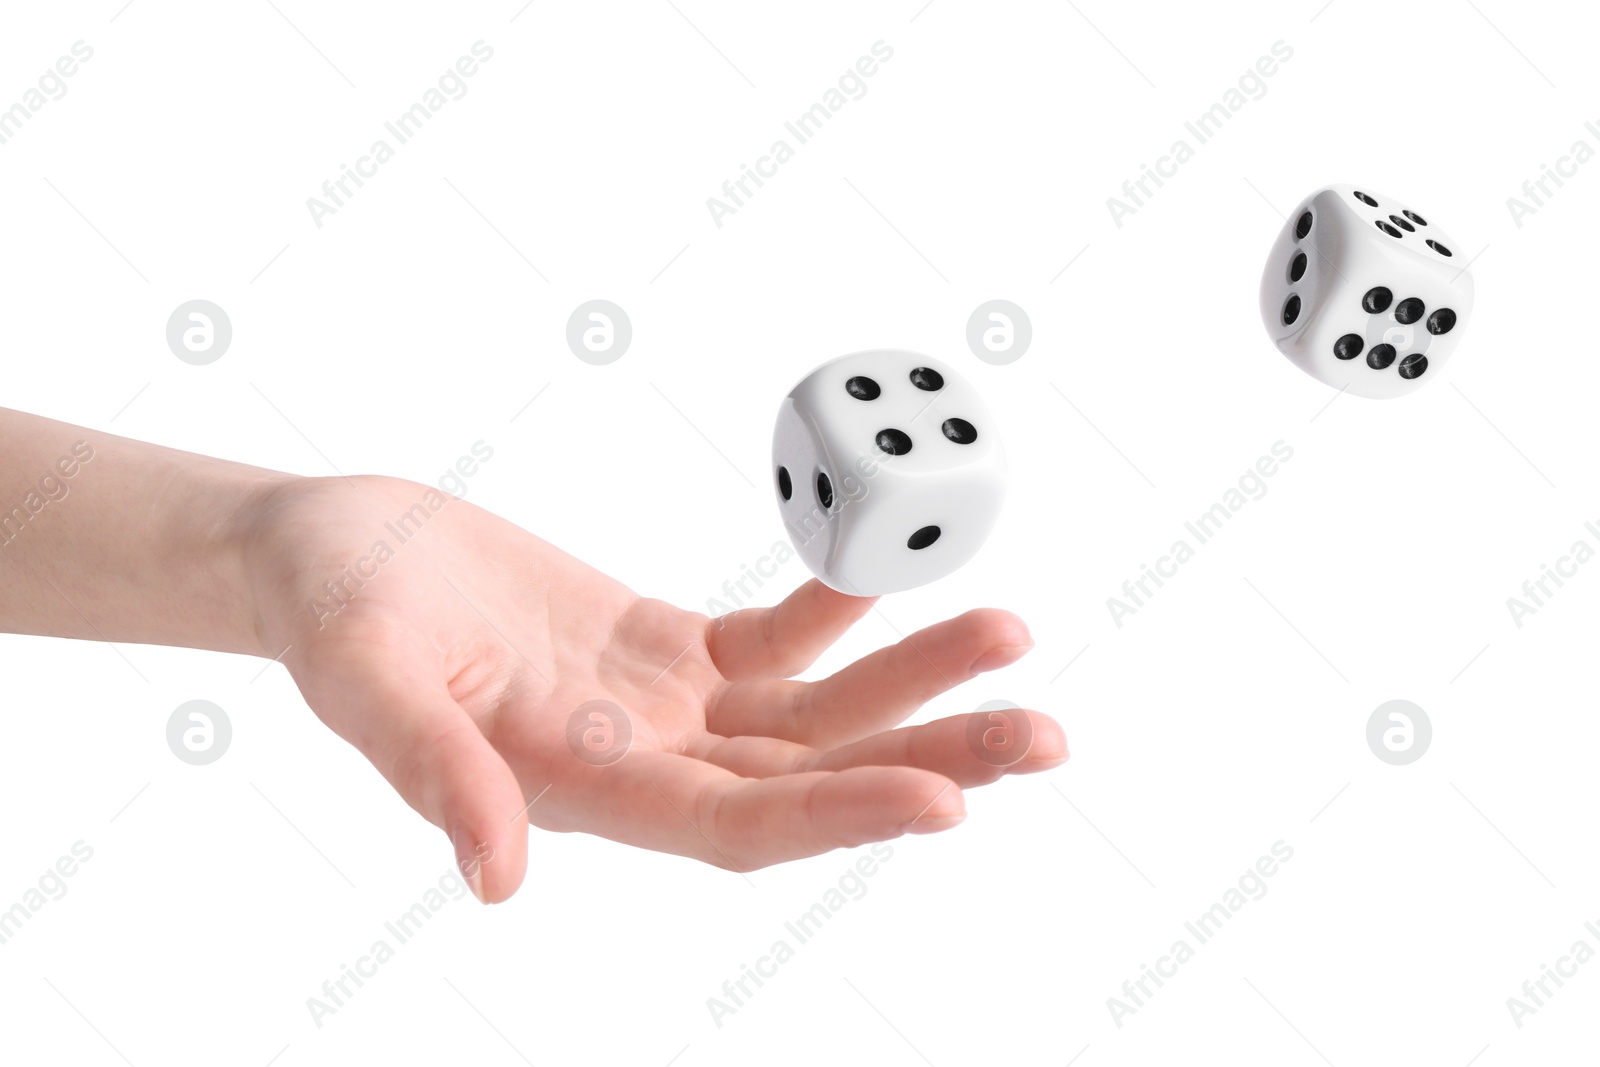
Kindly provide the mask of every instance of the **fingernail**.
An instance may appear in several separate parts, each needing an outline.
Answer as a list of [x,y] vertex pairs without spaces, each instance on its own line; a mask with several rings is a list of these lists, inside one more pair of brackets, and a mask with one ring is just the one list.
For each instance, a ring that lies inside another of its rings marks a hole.
[[1070,753],[1065,737],[1061,738],[1037,739],[1021,761],[1023,771],[1047,770],[1070,759]]
[[904,829],[904,833],[919,834],[935,833],[955,826],[964,821],[966,814],[963,795],[949,783]]
[[482,866],[478,851],[471,835],[459,829],[452,834],[452,842],[455,852],[457,866],[474,896],[482,903],[486,903],[483,889]]
[[971,670],[974,674],[996,670],[1009,665],[1019,659],[1035,646],[1031,644],[1002,646],[989,650],[972,663]]

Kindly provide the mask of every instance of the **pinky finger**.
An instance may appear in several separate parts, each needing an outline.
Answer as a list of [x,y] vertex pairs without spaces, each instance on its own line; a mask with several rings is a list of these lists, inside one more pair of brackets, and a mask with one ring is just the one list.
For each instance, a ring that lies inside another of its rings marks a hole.
[[679,754],[643,753],[610,788],[612,804],[586,806],[588,831],[628,843],[688,856],[742,873],[778,863],[901,836],[939,832],[959,824],[965,817],[964,797],[958,784],[941,775],[913,767],[859,767],[838,771],[814,771],[763,778],[743,778],[719,766]]
[[839,771],[816,771],[764,779],[743,779],[726,787],[714,809],[717,817],[706,833],[725,856],[739,857],[754,868],[911,834],[933,834],[956,826],[965,819],[964,797],[958,784],[934,772],[908,767],[857,767]]

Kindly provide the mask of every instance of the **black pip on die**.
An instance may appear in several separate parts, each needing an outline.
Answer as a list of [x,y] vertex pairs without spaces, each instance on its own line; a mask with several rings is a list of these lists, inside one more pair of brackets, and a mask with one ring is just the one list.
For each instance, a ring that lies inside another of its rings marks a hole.
[[772,473],[778,502],[788,535],[811,572],[832,588],[851,595],[874,596],[919,586],[951,573],[972,558],[992,530],[1004,496],[1005,462],[995,420],[971,386],[943,364],[910,352],[883,350],[844,356],[824,364],[798,383],[781,404],[774,435]]
[[1263,321],[1276,346],[1302,370],[1336,389],[1371,398],[1390,398],[1410,393],[1437,376],[1453,350],[1470,313],[1474,287],[1461,249],[1432,219],[1387,196],[1349,185],[1333,185],[1314,192],[1292,211],[1269,256],[1262,276],[1260,304]]

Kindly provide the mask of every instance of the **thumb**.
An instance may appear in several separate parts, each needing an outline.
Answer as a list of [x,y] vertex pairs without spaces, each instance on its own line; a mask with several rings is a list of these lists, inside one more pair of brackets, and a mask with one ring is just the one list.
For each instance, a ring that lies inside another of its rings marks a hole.
[[442,687],[406,679],[394,671],[379,679],[368,677],[362,685],[342,685],[329,715],[317,709],[332,728],[361,751],[411,807],[449,836],[462,877],[480,901],[493,904],[508,899],[523,882],[527,864],[528,824],[522,790],[513,772],[467,713]]

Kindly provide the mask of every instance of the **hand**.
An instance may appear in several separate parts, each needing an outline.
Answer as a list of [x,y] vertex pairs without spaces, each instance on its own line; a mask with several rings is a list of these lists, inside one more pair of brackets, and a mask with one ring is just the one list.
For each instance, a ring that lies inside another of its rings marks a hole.
[[[527,823],[555,831],[582,831],[740,871],[892,837],[948,829],[964,818],[963,788],[1058,765],[1068,757],[1064,735],[1053,719],[1028,711],[1032,742],[1022,759],[1003,769],[979,758],[968,744],[969,714],[892,730],[926,701],[968,679],[1017,661],[1033,644],[1021,620],[1003,611],[978,609],[933,626],[815,683],[790,681],[874,605],[811,580],[775,608],[742,610],[718,620],[643,597],[492,513],[415,483],[380,477],[288,480],[267,490],[241,514],[244,569],[259,612],[258,632],[267,656],[279,654],[318,717],[367,756],[409,804],[450,836],[460,863],[479,899],[501,902],[517,890],[526,869]],[[592,700],[603,718],[579,717],[578,745],[569,744],[569,719]]]

